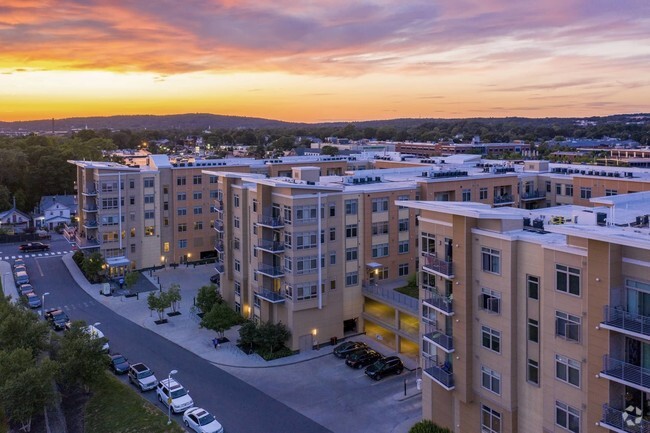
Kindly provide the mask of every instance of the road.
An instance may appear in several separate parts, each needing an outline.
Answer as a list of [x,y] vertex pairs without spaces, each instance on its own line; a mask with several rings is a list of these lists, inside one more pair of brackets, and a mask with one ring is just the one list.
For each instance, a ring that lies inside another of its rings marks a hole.
[[[204,407],[215,415],[229,433],[263,432],[267,433],[306,432],[328,432],[331,431],[241,380],[160,336],[123,318],[96,301],[77,286],[60,258],[56,256],[43,256],[25,259],[32,284],[39,295],[49,292],[45,299],[45,309],[60,307],[66,311],[72,320],[84,320],[90,324],[101,322],[100,328],[110,339],[111,351],[123,353],[131,362],[144,362],[154,370],[158,379],[164,378],[173,368],[179,371],[174,377],[188,389],[196,405]],[[156,401],[155,391],[146,392],[144,396],[166,412],[166,408]],[[52,251],[56,252],[69,247],[66,243],[52,242]],[[178,415],[174,419],[180,423],[182,418]],[[292,379],[287,376],[287,383]]]

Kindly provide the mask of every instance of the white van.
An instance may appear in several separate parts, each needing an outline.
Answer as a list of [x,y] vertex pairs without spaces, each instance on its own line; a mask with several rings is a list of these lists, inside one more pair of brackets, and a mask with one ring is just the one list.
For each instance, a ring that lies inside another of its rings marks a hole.
[[86,332],[91,335],[92,338],[103,338],[105,339],[105,343],[102,347],[102,351],[108,353],[110,350],[108,339],[106,339],[102,331],[101,331],[93,325],[90,325],[86,327]]

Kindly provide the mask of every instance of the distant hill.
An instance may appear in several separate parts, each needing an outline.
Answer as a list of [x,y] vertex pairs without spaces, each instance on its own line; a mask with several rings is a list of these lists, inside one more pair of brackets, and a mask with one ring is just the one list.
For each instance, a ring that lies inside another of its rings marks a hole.
[[158,130],[168,130],[172,129],[187,130],[226,129],[246,128],[255,129],[269,128],[331,127],[343,126],[349,123],[361,128],[366,127],[384,127],[407,128],[427,124],[440,124],[464,122],[478,122],[489,125],[506,122],[522,126],[569,125],[574,124],[578,121],[587,121],[599,124],[610,123],[650,123],[650,114],[619,114],[599,117],[551,118],[522,118],[524,117],[445,119],[423,118],[400,118],[396,119],[319,123],[300,123],[279,121],[260,118],[199,113],[190,113],[186,114],[162,115],[124,115],[101,117],[77,117],[73,118],[7,122],[0,121],[0,131],[11,132],[25,131],[29,132],[62,131],[85,128],[97,130],[106,128],[118,130],[122,129],[139,130],[145,129]]

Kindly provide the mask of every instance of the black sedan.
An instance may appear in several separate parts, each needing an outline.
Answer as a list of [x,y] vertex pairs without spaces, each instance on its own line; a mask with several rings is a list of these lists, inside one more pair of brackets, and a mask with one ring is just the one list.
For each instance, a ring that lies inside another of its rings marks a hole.
[[333,354],[339,358],[345,358],[351,353],[360,349],[365,349],[369,347],[365,343],[354,341],[347,341],[339,345],[333,350]]
[[110,367],[112,371],[116,374],[124,374],[128,372],[130,365],[125,357],[118,353],[116,353],[109,356],[110,360]]
[[366,366],[372,364],[383,357],[380,353],[374,350],[370,349],[362,349],[352,353],[347,357],[346,361],[346,365],[350,366],[350,367],[359,369]]
[[375,380],[379,380],[383,377],[389,374],[396,374],[398,375],[402,373],[404,367],[399,357],[395,356],[388,356],[390,357],[385,357],[377,361],[365,369],[365,374],[374,379]]

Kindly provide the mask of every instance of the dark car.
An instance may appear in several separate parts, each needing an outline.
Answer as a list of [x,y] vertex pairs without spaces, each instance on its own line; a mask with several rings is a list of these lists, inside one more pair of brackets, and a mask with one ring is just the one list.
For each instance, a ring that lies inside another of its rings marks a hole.
[[37,308],[41,307],[42,303],[41,302],[41,298],[32,292],[28,292],[25,296],[27,300],[27,303],[30,308]]
[[374,363],[383,357],[380,353],[374,350],[370,349],[362,349],[349,354],[346,360],[346,365],[350,366],[350,367],[359,369]]
[[23,244],[19,246],[19,250],[23,252],[42,251],[46,251],[50,249],[50,246],[41,242],[33,242],[29,243]]
[[348,341],[341,344],[334,348],[333,354],[339,358],[345,358],[351,353],[358,350],[368,348],[368,346],[364,343],[356,341]]
[[26,284],[21,284],[19,288],[18,289],[20,295],[23,296],[28,294],[29,293],[34,293],[34,289],[32,285],[28,283]]
[[63,330],[67,327],[65,326],[71,321],[67,315],[63,310],[59,309],[53,309],[45,312],[45,319],[50,323],[54,330]]
[[110,367],[112,371],[116,374],[124,374],[128,372],[130,365],[125,357],[118,353],[116,353],[109,356],[110,360]]
[[210,277],[210,281],[214,284],[219,284],[220,282],[220,274],[215,274]]
[[402,373],[404,367],[399,357],[395,356],[388,356],[390,357],[385,357],[377,361],[365,369],[365,374],[374,379],[375,380],[379,380],[383,377],[389,374],[393,374],[393,373],[398,375]]

